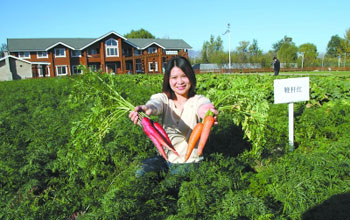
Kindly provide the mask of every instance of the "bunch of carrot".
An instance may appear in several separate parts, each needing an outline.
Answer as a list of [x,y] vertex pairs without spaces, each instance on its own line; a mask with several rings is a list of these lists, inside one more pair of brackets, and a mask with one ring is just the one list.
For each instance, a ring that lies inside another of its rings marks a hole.
[[167,157],[163,148],[163,146],[170,150],[178,156],[179,156],[172,144],[167,134],[163,128],[159,123],[152,120],[147,117],[143,117],[141,120],[141,124],[145,133],[155,145],[158,151],[163,157],[167,161]]
[[[84,72],[91,75],[84,74],[83,80],[85,80],[88,82],[89,78],[85,78],[88,76],[92,77],[96,77],[105,87],[98,88],[94,87],[94,83],[91,87],[95,89],[99,92],[103,91],[108,97],[112,98],[115,104],[114,104],[112,113],[102,121],[103,129],[99,129],[98,133],[94,133],[99,136],[100,140],[104,137],[107,131],[109,130],[108,127],[115,122],[121,117],[131,111],[134,111],[135,106],[125,99],[124,99],[122,95],[110,85],[101,77],[99,73],[92,73],[85,69]],[[167,134],[161,125],[157,122],[152,121],[144,112],[139,112],[139,122],[147,136],[148,136],[155,145],[160,154],[167,160],[167,157],[163,148],[163,146],[172,151],[175,155],[179,156],[171,142]],[[114,77],[108,74],[103,77]],[[109,91],[100,90],[106,87]],[[110,82],[114,82],[111,79]]]
[[202,153],[206,143],[210,134],[211,127],[213,126],[215,121],[213,112],[209,110],[208,111],[204,118],[203,123],[201,122],[197,123],[192,132],[190,136],[186,153],[185,157],[185,161],[187,161],[191,154],[194,148],[198,141],[199,139],[198,148],[198,155],[199,157]]

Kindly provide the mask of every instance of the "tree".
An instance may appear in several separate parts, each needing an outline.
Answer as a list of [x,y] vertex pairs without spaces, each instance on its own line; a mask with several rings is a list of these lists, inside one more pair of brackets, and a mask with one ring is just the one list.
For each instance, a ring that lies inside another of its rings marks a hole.
[[304,53],[304,62],[303,60],[304,66],[310,65],[308,66],[311,66],[317,58],[318,56],[317,48],[314,44],[310,43],[306,43],[299,46],[299,53]]
[[7,51],[7,45],[3,43],[1,46],[0,51],[0,58],[4,57],[5,55],[5,51]]
[[292,43],[292,38],[287,36],[284,36],[284,38],[272,45],[272,49],[273,47],[274,52],[278,52],[283,44],[288,43]]
[[347,29],[344,35],[344,39],[342,39],[341,44],[342,50],[342,54],[343,52],[345,56],[344,59],[344,66],[346,61],[346,56],[349,55],[350,55],[350,28],[348,29]]
[[280,59],[281,62],[288,63],[295,62],[297,59],[297,55],[298,49],[293,42],[285,42],[287,43],[282,44],[277,54]]
[[328,43],[327,48],[327,56],[334,57],[338,57],[340,54],[342,50],[341,45],[342,38],[337,35],[333,35]]
[[129,38],[146,38],[153,39],[156,37],[151,34],[151,33],[146,30],[142,28],[141,29],[134,31],[136,30],[131,30],[130,33],[124,35],[124,37]]
[[215,38],[212,34],[209,41],[205,41],[203,44],[202,51],[201,50],[202,63],[222,63],[223,49],[223,42],[220,36],[217,36],[216,40]]
[[244,53],[242,54],[247,53],[248,53],[248,47],[250,42],[248,41],[241,41],[240,40],[239,45],[236,49],[238,53]]
[[248,48],[250,56],[257,57],[261,55],[262,53],[263,52],[259,49],[257,40],[255,39],[254,38],[252,44],[250,44],[249,48]]
[[247,41],[240,41],[239,44],[238,48],[237,46],[236,49],[238,54],[239,60],[239,62],[247,62],[248,60],[248,51],[249,43],[251,42]]

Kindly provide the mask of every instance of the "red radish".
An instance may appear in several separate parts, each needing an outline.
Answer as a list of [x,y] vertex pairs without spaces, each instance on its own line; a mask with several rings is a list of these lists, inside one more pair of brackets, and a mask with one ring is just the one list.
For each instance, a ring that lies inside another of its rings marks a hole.
[[146,134],[154,144],[156,147],[158,151],[163,157],[167,162],[167,157],[164,150],[162,146],[159,142],[154,136],[150,135],[148,131],[147,132],[145,128],[144,131]]
[[141,121],[142,126],[145,132],[147,131],[147,132],[155,138],[156,138],[159,143],[163,146],[168,147],[166,148],[171,149],[171,147],[167,144],[165,140],[162,136],[153,125],[152,121],[147,117],[143,117],[143,119]]
[[169,138],[166,132],[162,126],[162,125],[157,122],[152,121],[150,122],[154,122],[153,123],[154,126],[161,135],[165,140],[167,144],[168,144],[170,148],[167,148],[172,151],[175,155],[180,156],[176,151]]
[[143,130],[145,133],[153,143],[156,147],[159,153],[163,156],[165,160],[169,160],[168,159],[163,148],[161,144],[149,131],[150,130],[147,130],[145,126],[143,126]]

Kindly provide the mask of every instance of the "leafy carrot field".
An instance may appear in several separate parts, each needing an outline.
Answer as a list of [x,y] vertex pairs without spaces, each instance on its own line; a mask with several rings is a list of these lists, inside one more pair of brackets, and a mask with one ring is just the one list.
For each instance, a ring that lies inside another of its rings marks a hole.
[[[157,155],[157,151],[140,127],[133,125],[126,115],[116,111],[118,104],[114,98],[116,92],[134,105],[142,104],[154,93],[161,91],[162,75],[123,75],[113,76],[105,74],[89,73],[79,77],[38,79],[4,82],[0,82],[0,185],[0,219],[207,219],[348,219],[350,214],[350,77],[346,75],[330,76],[310,75],[310,101],[295,103],[295,150],[290,153],[288,143],[288,104],[273,104],[273,75],[225,75],[201,74],[197,76],[197,93],[208,96],[220,110],[219,124],[214,127],[203,153],[205,158],[198,168],[185,175],[153,174],[137,179],[134,173],[143,159]],[[276,78],[298,77],[283,75]]]

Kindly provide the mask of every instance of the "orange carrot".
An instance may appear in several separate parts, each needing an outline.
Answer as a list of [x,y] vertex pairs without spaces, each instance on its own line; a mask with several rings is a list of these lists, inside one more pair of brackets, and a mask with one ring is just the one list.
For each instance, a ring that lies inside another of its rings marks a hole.
[[199,142],[198,147],[198,156],[200,156],[201,155],[207,141],[210,133],[211,128],[213,125],[215,121],[213,114],[209,109],[208,112],[207,112],[203,122],[203,128]]
[[191,154],[195,146],[201,135],[203,127],[203,125],[200,121],[200,123],[197,123],[193,130],[192,130],[188,143],[187,151],[185,157],[185,161],[187,161]]

